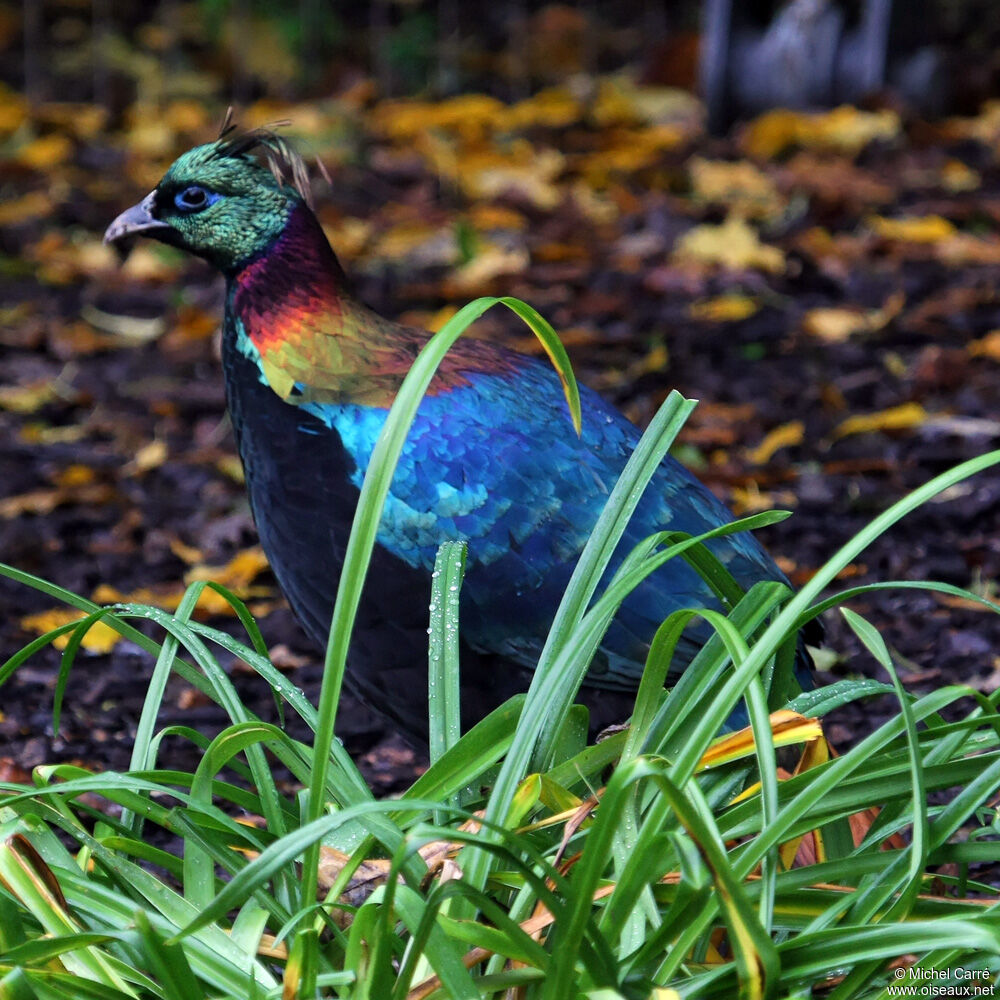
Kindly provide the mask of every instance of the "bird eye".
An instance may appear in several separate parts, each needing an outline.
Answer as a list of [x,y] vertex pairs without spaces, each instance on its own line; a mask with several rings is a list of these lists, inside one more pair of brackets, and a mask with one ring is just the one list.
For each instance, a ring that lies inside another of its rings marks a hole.
[[199,186],[189,186],[176,194],[174,201],[176,207],[183,212],[198,212],[218,200],[221,196],[215,193],[210,192]]

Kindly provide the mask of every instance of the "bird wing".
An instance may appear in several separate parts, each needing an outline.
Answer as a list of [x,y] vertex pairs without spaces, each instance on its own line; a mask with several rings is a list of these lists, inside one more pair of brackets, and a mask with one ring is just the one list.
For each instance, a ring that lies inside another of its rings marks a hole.
[[[517,372],[498,375],[478,370],[465,373],[460,385],[428,394],[420,405],[394,475],[378,533],[379,544],[412,567],[431,572],[438,546],[448,539],[468,542],[468,572],[463,590],[462,637],[476,649],[502,654],[524,665],[533,666],[574,565],[609,494],[639,437],[636,427],[592,391],[582,392],[583,432],[576,436],[557,376],[541,361],[516,355]],[[678,558],[656,572],[627,598],[603,642],[601,660],[591,682],[610,687],[633,687],[638,683],[649,642],[661,620],[678,608],[719,607],[708,585]],[[651,533],[666,529],[698,534],[732,520],[727,510],[674,459],[665,458],[643,497],[608,572],[612,573],[628,550]],[[316,386],[303,387],[302,406],[336,431],[354,465],[351,480],[359,489],[388,409],[359,403],[318,401]],[[745,587],[763,578],[783,579],[782,574],[750,535],[737,535],[713,541],[712,548]],[[704,637],[696,629],[678,653],[680,661],[688,660]],[[501,356],[507,369],[512,363],[508,351]]]

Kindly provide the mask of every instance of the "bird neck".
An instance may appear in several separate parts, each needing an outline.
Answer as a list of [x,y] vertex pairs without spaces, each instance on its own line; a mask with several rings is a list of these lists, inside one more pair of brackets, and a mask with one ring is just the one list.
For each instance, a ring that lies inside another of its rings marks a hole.
[[[237,323],[230,324],[238,340],[232,346],[256,361],[273,390],[286,402],[354,403],[388,408],[408,370],[430,335],[425,331],[403,326],[382,318],[349,295],[346,278],[315,215],[302,203],[293,208],[284,229],[267,250],[228,278],[228,310]],[[472,372],[507,373],[519,367],[514,355],[487,343],[462,339],[447,354],[429,391],[431,395],[466,385]]]
[[229,277],[230,300],[234,311],[260,350],[283,338],[289,325],[299,326],[319,316],[334,313],[349,313],[362,308],[350,298],[344,273],[317,218],[305,204],[300,203],[292,209],[282,230],[269,246]]

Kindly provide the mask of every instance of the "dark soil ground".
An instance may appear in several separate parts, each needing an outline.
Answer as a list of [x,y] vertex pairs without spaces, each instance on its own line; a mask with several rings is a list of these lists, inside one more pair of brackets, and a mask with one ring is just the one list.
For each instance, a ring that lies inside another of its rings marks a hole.
[[[0,519],[0,550],[5,561],[84,595],[109,582],[122,593],[181,578],[186,568],[176,542],[200,548],[207,563],[220,564],[256,541],[242,486],[230,476],[234,442],[224,412],[221,378],[211,338],[190,342],[172,335],[143,346],[98,351],[68,362],[43,343],[8,348],[0,365],[6,384],[58,379],[69,397],[46,404],[45,417],[52,427],[84,429],[82,439],[41,444],[24,439],[31,418],[0,411],[0,477],[6,497],[47,494],[76,466],[94,471],[83,486],[66,488],[50,511],[7,514]],[[678,322],[670,334],[670,373],[647,376],[618,397],[643,407],[668,384],[712,404],[692,420],[688,443],[707,433],[747,437],[743,414],[763,428],[797,417],[806,421],[806,441],[795,464],[772,464],[763,483],[733,461],[708,468],[706,477],[723,496],[731,486],[778,484],[794,495],[795,516],[765,533],[768,546],[800,580],[887,505],[935,474],[986,449],[985,436],[934,429],[856,436],[827,448],[824,393],[837,386],[859,411],[875,410],[915,397],[937,409],[989,421],[996,415],[996,365],[965,361],[962,330],[952,332],[954,360],[940,343],[922,344],[909,335],[878,349],[895,352],[919,378],[891,378],[866,344],[816,348],[791,342],[782,315],[769,312],[754,324],[692,328]],[[51,707],[60,654],[48,647],[21,666],[0,691],[0,754],[22,768],[64,759],[99,768],[125,768],[152,664],[150,657],[124,641],[107,654],[79,656],[69,686],[59,735],[51,730]],[[893,579],[937,579],[963,586],[1000,574],[1000,477],[984,474],[910,516],[870,548],[846,584]],[[990,690],[997,682],[1000,617],[966,606],[951,606],[934,595],[908,591],[864,597],[851,605],[874,622],[905,661],[908,686],[915,690],[957,681]],[[377,785],[387,791],[409,780],[416,759],[369,711],[345,698],[339,733]],[[254,582],[271,608],[259,621],[265,637],[307,692],[315,697],[320,679],[319,659],[265,575]],[[26,615],[52,607],[52,600],[20,584],[0,580],[0,651],[9,656],[31,637],[18,624]],[[218,710],[178,683],[167,700],[162,723],[183,723],[209,732],[225,722]],[[827,621],[828,641],[850,673],[875,672],[832,612]],[[843,711],[832,738],[842,744],[863,735],[885,715],[886,705]],[[37,297],[72,316],[81,301],[74,293],[53,297],[24,281],[6,284],[5,299]],[[666,304],[638,283],[619,293],[647,325]],[[169,458],[150,471],[127,471],[128,460],[154,441],[165,441]],[[617,359],[630,352],[627,316],[617,322],[621,339],[608,351]],[[274,715],[268,692],[261,690],[247,702],[267,719]],[[398,312],[398,299],[389,294],[371,300],[388,313]],[[587,377],[602,365],[592,354],[576,360]],[[749,364],[742,348],[761,344],[762,354]],[[216,300],[219,286],[206,283],[204,295]],[[950,277],[930,268],[929,284]],[[246,690],[253,682],[246,670],[237,681]],[[979,326],[1000,325],[996,312]]]

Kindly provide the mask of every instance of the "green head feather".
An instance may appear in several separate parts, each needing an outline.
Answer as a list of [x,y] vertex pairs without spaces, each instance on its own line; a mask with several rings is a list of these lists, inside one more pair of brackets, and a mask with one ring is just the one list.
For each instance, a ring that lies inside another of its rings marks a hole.
[[266,250],[282,231],[291,211],[303,201],[309,202],[308,176],[303,161],[282,138],[266,128],[239,133],[227,124],[218,140],[189,150],[174,162],[144,204],[155,225],[147,228],[145,233],[203,257],[224,272],[232,273]]

